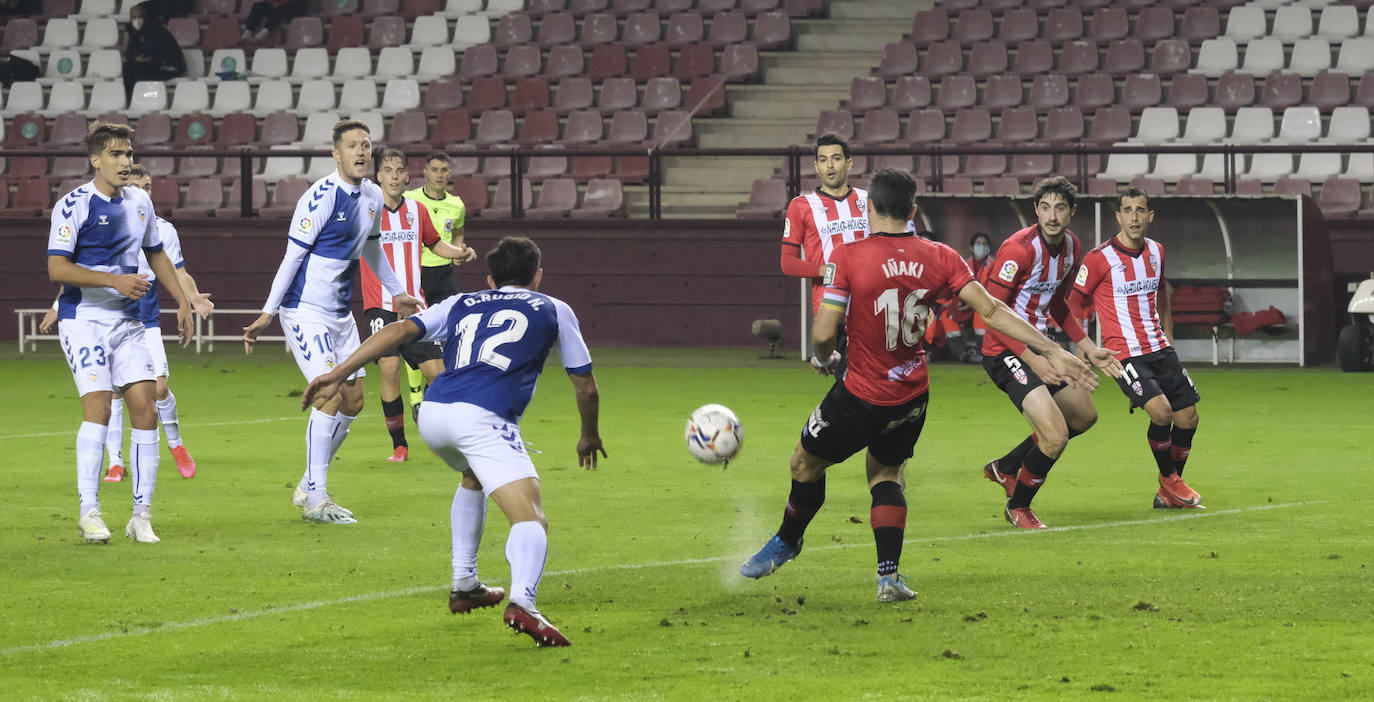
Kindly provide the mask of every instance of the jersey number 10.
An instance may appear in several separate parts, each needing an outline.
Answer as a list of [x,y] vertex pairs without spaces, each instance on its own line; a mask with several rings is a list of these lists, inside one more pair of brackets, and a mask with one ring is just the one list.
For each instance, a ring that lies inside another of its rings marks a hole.
[[914,290],[899,302],[899,288],[890,288],[883,291],[876,299],[874,305],[874,315],[885,316],[886,344],[887,350],[891,351],[897,348],[899,337],[904,346],[913,347],[920,343],[924,335],[930,312],[929,307],[920,303],[930,290],[926,289]]
[[[520,341],[528,329],[528,319],[522,312],[507,309],[494,312],[484,326],[488,328],[505,327],[504,329],[483,339],[478,351],[477,360],[504,371],[509,369],[511,358],[496,352],[500,346]],[[455,361],[455,367],[460,368],[468,366],[472,361],[473,346],[478,336],[482,335],[481,312],[464,316],[456,325],[454,332],[458,346],[458,352]]]

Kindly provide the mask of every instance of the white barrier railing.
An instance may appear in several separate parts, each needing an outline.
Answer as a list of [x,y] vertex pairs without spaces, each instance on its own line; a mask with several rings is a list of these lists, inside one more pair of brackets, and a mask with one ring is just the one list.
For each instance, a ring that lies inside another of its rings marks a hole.
[[[223,309],[217,308],[209,319],[195,315],[195,335],[194,346],[196,353],[214,352],[215,341],[228,342],[236,342],[241,340],[241,332],[237,326],[234,333],[220,335],[216,333],[216,318],[228,315],[251,315],[254,319],[261,313],[261,309]],[[36,343],[40,341],[58,341],[60,337],[56,333],[46,334],[41,333],[38,328],[43,317],[50,308],[26,308],[15,310],[18,318],[18,341],[20,354],[36,350]],[[259,336],[259,341],[281,341],[285,347],[286,339],[284,335],[264,335]],[[177,339],[177,334],[163,334],[164,341],[175,343]],[[172,316],[175,320],[176,309],[163,309],[160,314]],[[175,322],[170,325],[165,325],[162,329],[175,329]]]

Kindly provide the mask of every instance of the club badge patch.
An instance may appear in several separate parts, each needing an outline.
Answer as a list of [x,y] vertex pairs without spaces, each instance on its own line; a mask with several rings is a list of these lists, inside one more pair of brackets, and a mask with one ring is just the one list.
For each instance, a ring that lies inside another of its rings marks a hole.
[[833,263],[828,263],[824,266],[823,281],[824,285],[829,286],[833,284],[835,277],[836,265]]

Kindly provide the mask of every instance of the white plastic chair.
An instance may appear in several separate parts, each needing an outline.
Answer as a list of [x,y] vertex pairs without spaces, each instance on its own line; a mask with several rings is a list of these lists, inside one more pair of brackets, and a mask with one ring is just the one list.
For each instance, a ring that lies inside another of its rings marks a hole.
[[278,79],[265,82],[257,86],[253,110],[262,116],[273,112],[294,110],[295,102],[291,83],[285,80]]
[[424,49],[421,54],[418,68],[415,75],[419,77],[434,78],[446,76],[454,74],[458,67],[453,49],[449,46],[431,46]]
[[115,0],[82,0],[80,6],[80,10],[75,17],[82,19],[90,19],[100,17],[107,17],[115,15],[117,10]]
[[1216,77],[1226,72],[1235,70],[1239,64],[1239,54],[1237,45],[1234,39],[1227,37],[1216,38],[1204,40],[1200,47],[1195,67],[1190,72]]
[[1114,153],[1108,155],[1106,166],[1100,175],[1122,182],[1127,181],[1150,172],[1149,156],[1145,154],[1124,154]]
[[124,86],[121,81],[106,81],[93,84],[88,106],[88,112],[99,114],[110,112],[123,112],[127,105]]
[[68,112],[79,112],[85,109],[86,103],[85,90],[83,84],[75,80],[56,82],[51,87],[48,100],[47,112],[51,114],[58,114]]
[[290,76],[293,80],[298,81],[327,77],[329,73],[329,57],[326,49],[322,47],[312,47],[296,50]]
[[48,57],[45,70],[41,82],[53,82],[79,80],[82,76],[82,66],[81,54],[77,51],[69,49],[51,52]]
[[244,50],[240,49],[219,49],[214,51],[209,62],[208,71],[212,76],[221,73],[245,73],[249,70]]
[[91,19],[86,23],[81,45],[86,50],[109,48],[119,46],[119,30],[115,20],[109,17]]
[[305,123],[301,138],[296,144],[300,148],[309,148],[332,145],[332,126],[340,120],[338,114],[332,111],[312,113],[308,116]]
[[1248,177],[1255,178],[1265,182],[1272,182],[1280,177],[1293,174],[1293,154],[1281,153],[1263,153],[1252,155],[1249,159],[1249,165],[1244,174]]
[[348,119],[353,120],[361,121],[368,125],[370,140],[375,143],[381,143],[385,141],[385,122],[383,116],[379,112],[373,111],[356,112],[349,115]]
[[1335,143],[1356,143],[1368,140],[1371,135],[1371,117],[1369,109],[1363,106],[1342,106],[1334,109],[1329,120],[1326,136],[1326,140]]
[[241,81],[228,81],[218,83],[215,90],[214,100],[210,110],[211,114],[219,116],[234,112],[247,112],[252,110],[252,96],[249,83]]
[[1310,36],[1313,32],[1313,21],[1311,9],[1300,5],[1283,5],[1276,10],[1271,36],[1288,41],[1292,41]]
[[1358,75],[1367,70],[1374,69],[1374,37],[1364,36],[1346,40],[1342,43],[1338,56],[1335,71]]
[[1267,35],[1267,24],[1264,9],[1254,4],[1248,4],[1232,8],[1227,17],[1224,35],[1239,42],[1244,42]]
[[284,49],[275,47],[257,49],[254,53],[252,59],[250,80],[268,80],[286,78],[289,74],[287,55]]
[[[300,176],[305,169],[304,158],[297,156],[274,156],[266,158],[261,176],[266,182],[275,183],[283,178]],[[289,146],[274,146],[273,149],[291,149],[298,148],[294,145]]]
[[323,79],[317,79],[308,81],[301,85],[297,98],[296,111],[300,113],[309,113],[324,110],[334,110],[337,104],[334,85],[331,81]]
[[1299,155],[1295,176],[1315,181],[1319,181],[1339,175],[1342,170],[1342,158],[1340,153],[1304,153]]
[[1223,109],[1219,107],[1195,107],[1189,111],[1182,136],[1174,143],[1199,144],[1207,144],[1220,141],[1225,138],[1227,131],[1226,115]]
[[1356,7],[1348,5],[1329,5],[1322,9],[1317,27],[1316,36],[1329,39],[1345,39],[1357,36],[1359,29],[1359,20]]
[[187,68],[186,78],[199,79],[206,77],[204,52],[198,49],[182,49],[183,58]]
[[1329,68],[1331,63],[1331,50],[1329,42],[1325,39],[1308,37],[1300,39],[1294,45],[1287,70],[1309,78],[1313,77],[1318,73]]
[[396,78],[387,82],[381,105],[381,110],[384,114],[393,115],[401,111],[419,108],[421,100],[419,83],[415,79],[403,78]]
[[205,81],[197,80],[187,80],[176,85],[172,100],[170,111],[173,116],[189,112],[202,112],[208,110],[210,99],[208,85]]
[[166,111],[168,102],[168,91],[165,83],[161,81],[138,81],[134,85],[128,109],[131,116],[154,112]]
[[[377,84],[370,78],[355,78],[344,83],[338,105],[340,111],[365,111],[374,109],[378,106]],[[302,94],[304,100],[304,90]]]
[[1274,120],[1271,108],[1250,106],[1239,108],[1234,116],[1231,134],[1227,141],[1238,144],[1259,144],[1274,137]]
[[447,17],[436,14],[416,18],[413,25],[410,42],[414,46],[435,46],[449,44],[450,37]]
[[79,42],[79,29],[77,20],[69,17],[49,19],[46,25],[40,47],[49,50],[67,49],[77,46]]
[[11,114],[30,112],[41,112],[44,107],[44,98],[41,84],[35,81],[27,81],[13,84],[10,88],[5,107],[5,111]]
[[1365,183],[1374,182],[1374,153],[1356,153],[1349,156],[1346,167],[1342,175],[1346,177],[1355,178]]
[[102,82],[122,78],[122,55],[116,49],[102,49],[91,53],[86,66],[86,73],[85,78],[89,81],[94,81],[97,86]]
[[486,6],[483,12],[489,17],[497,17],[514,12],[518,12],[524,10],[525,6],[525,0],[487,0]]
[[1191,154],[1168,153],[1156,155],[1154,166],[1149,175],[1170,182],[1174,182],[1185,176],[1196,174],[1198,163],[1197,155]]
[[455,49],[462,51],[477,45],[489,42],[492,36],[490,21],[485,15],[475,14],[458,17],[456,24],[452,44]]
[[376,68],[372,75],[375,79],[382,80],[392,78],[408,77],[414,74],[414,57],[410,48],[406,46],[383,47],[378,57]]
[[444,9],[441,13],[447,17],[457,18],[463,16],[476,14],[481,12],[484,5],[484,0],[447,0]]
[[1274,141],[1278,143],[1291,144],[1299,144],[1314,141],[1320,138],[1322,134],[1322,122],[1320,112],[1316,106],[1293,106],[1285,109],[1282,119],[1278,135]]
[[1127,143],[1154,145],[1160,145],[1179,137],[1179,119],[1177,109],[1172,107],[1147,107],[1141,113],[1135,136]]
[[371,52],[365,47],[348,47],[339,50],[335,60],[332,76],[335,80],[346,80],[368,76],[372,74]]
[[1243,62],[1238,71],[1254,75],[1265,75],[1271,72],[1283,69],[1285,64],[1283,45],[1280,40],[1270,37],[1253,40],[1247,45]]

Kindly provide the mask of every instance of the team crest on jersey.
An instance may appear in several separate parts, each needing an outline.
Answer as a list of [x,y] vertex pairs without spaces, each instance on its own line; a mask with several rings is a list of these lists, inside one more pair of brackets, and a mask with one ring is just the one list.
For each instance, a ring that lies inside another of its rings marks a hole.
[[1143,389],[1141,383],[1138,381],[1134,381],[1131,386],[1134,393],[1139,396],[1143,396]]
[[1080,266],[1074,283],[1079,286],[1084,285],[1087,281],[1089,272],[1086,264]]
[[65,244],[71,242],[73,234],[72,228],[68,225],[63,224],[58,230],[57,235],[57,241]]
[[405,225],[408,229],[415,225],[415,218],[412,212],[407,211],[405,214]]
[[1028,381],[1027,376],[1023,369],[1019,366],[1012,369],[1013,376],[1019,384],[1026,385]]
[[310,218],[307,216],[301,218],[297,226],[297,230],[303,235],[307,234],[311,231],[313,224]]
[[137,208],[137,215],[141,223],[142,222],[146,221],[146,214],[144,208],[140,207]]
[[1012,260],[1008,260],[1002,266],[998,274],[999,278],[1009,283],[1012,282],[1019,268],[1017,263]]
[[369,204],[368,213],[369,217],[374,217],[376,214],[376,208],[374,204]]
[[90,381],[94,382],[98,380],[98,374],[94,372],[90,372],[89,377]]
[[1157,257],[1153,254],[1149,254],[1148,259],[1149,267],[1152,269],[1158,269],[1158,261]]
[[[345,222],[347,218],[346,211],[338,211],[336,221],[341,222]],[[369,214],[371,215],[371,211]]]
[[828,286],[833,284],[835,276],[836,267],[834,263],[827,263],[823,269],[823,284]]
[[856,206],[860,214],[865,214],[867,204],[866,199],[860,198],[856,198]]

